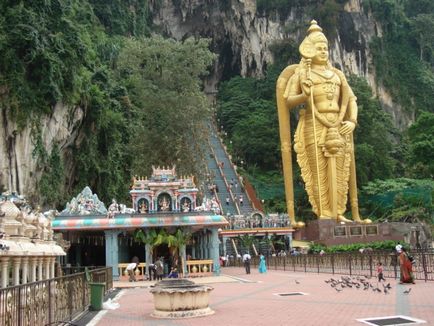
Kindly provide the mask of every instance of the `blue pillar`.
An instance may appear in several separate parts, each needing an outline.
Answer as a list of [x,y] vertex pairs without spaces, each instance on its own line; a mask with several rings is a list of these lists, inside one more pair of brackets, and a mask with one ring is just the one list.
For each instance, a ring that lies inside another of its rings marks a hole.
[[191,247],[192,251],[192,256],[191,254],[192,258],[192,259],[196,259],[196,244],[193,244],[192,249]]
[[118,236],[122,232],[118,230],[105,230],[105,239],[106,261],[106,266],[112,266],[113,280],[119,280],[119,272],[118,268],[119,260]]
[[222,237],[223,245],[223,254],[226,258],[227,253],[227,249],[226,245],[228,237]]
[[201,234],[200,239],[200,257],[201,255],[200,259],[202,259],[202,260],[206,258],[205,255],[205,234],[203,234],[205,233]]
[[218,228],[216,227],[215,227],[211,229],[210,246],[209,244],[210,253],[210,257],[213,261],[214,271],[214,275],[220,275],[220,270],[219,249]]
[[[208,259],[212,259],[213,256],[212,251],[212,234],[210,234],[212,233],[208,234]],[[217,245],[217,253],[219,248]],[[219,257],[219,254],[218,255]]]
[[180,256],[182,257],[181,262],[182,260],[182,274],[185,275],[186,275],[187,271],[186,258],[186,245],[182,245],[179,250],[180,250]]

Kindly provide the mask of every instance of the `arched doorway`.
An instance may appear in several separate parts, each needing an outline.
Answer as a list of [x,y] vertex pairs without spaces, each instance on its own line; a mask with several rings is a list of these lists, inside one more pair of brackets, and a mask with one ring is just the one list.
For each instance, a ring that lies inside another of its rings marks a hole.
[[148,213],[149,211],[149,201],[145,198],[140,198],[138,202],[138,212],[142,214]]
[[159,213],[160,211],[163,212],[172,211],[172,201],[171,196],[167,193],[162,193],[158,196],[157,201],[157,205]]
[[182,212],[190,212],[191,210],[191,202],[190,198],[186,197],[183,197],[180,202],[180,208]]

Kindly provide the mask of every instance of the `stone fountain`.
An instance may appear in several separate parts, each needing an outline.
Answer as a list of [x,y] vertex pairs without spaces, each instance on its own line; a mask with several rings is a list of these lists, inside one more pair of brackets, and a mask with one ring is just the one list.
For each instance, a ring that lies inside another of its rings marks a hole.
[[183,279],[170,279],[158,282],[150,291],[154,297],[154,305],[155,309],[151,316],[158,318],[188,318],[204,316],[213,314],[215,312],[209,308],[209,294],[213,289],[212,287],[205,285],[198,285],[191,281]]

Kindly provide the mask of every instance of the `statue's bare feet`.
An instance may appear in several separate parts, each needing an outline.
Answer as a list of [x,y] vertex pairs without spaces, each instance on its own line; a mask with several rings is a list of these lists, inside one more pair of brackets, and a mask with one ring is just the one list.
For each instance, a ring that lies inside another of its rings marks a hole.
[[291,226],[296,229],[305,227],[305,223],[300,221],[298,222],[297,223],[294,219],[294,221],[291,221]]
[[305,223],[300,221],[296,223],[296,228],[301,228],[305,227]]
[[337,219],[339,222],[352,223],[353,221],[348,219],[344,216],[342,215],[338,215]]
[[360,223],[363,224],[368,224],[372,223],[372,220],[368,219],[361,219],[359,216],[358,218],[354,218],[354,222]]

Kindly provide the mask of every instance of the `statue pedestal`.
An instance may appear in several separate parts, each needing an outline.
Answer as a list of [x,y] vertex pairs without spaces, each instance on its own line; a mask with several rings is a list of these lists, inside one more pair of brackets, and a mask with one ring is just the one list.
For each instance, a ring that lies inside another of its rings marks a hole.
[[361,243],[367,243],[375,241],[391,240],[404,241],[404,231],[396,230],[391,223],[370,224],[352,223],[343,223],[332,220],[321,220],[317,219],[308,223],[305,228],[299,229],[294,233],[294,239],[297,240],[311,241],[329,246],[342,244]]

